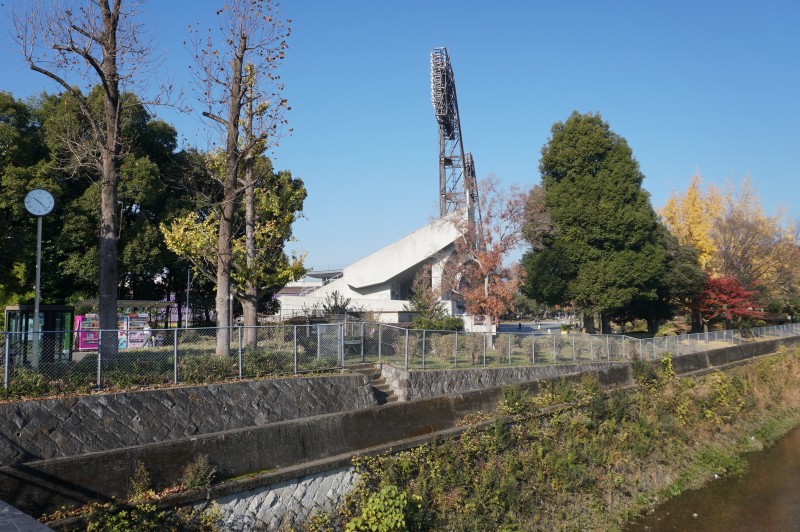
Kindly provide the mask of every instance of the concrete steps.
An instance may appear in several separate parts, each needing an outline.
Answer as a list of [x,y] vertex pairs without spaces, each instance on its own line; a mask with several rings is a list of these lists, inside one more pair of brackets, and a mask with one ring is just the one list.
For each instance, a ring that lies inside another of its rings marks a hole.
[[348,370],[353,373],[358,373],[366,376],[372,389],[373,395],[379,405],[396,402],[398,398],[391,387],[382,376],[380,368],[371,364],[361,364],[348,367]]

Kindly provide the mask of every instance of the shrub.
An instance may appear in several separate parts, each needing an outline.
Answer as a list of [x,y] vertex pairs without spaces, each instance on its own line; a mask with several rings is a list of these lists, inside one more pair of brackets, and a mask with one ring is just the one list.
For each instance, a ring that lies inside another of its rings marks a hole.
[[182,477],[182,483],[188,489],[210,489],[217,471],[216,467],[209,463],[208,455],[199,455],[195,460],[188,464],[184,470]]
[[412,324],[413,328],[418,329],[449,331],[462,331],[464,328],[464,323],[462,319],[454,316],[447,316],[442,318],[428,318],[418,317],[413,320]]
[[520,415],[528,413],[532,405],[532,400],[530,395],[517,384],[507,385],[502,387],[503,399],[498,407],[499,412],[508,415]]
[[9,396],[15,398],[46,396],[50,391],[50,381],[45,375],[36,370],[28,368],[21,367],[12,369],[11,377],[9,381]]
[[154,495],[150,474],[143,462],[137,461],[134,474],[130,481],[129,488],[129,499],[134,502],[140,502],[146,500]]
[[395,485],[384,486],[378,493],[372,493],[363,509],[361,516],[355,517],[346,525],[346,531],[399,532],[406,530],[405,513],[408,502],[405,493],[399,491]]
[[84,518],[87,522],[86,530],[94,532],[122,532],[137,531],[146,532],[150,531],[157,532],[165,530],[178,530],[180,525],[179,520],[165,511],[159,511],[154,504],[146,504],[131,506],[117,504],[113,505],[94,506],[90,511],[84,512]]
[[453,359],[455,347],[455,333],[438,333],[440,334],[431,333],[428,337],[428,341],[430,345],[430,350],[433,355],[445,361],[448,361]]
[[179,358],[178,365],[178,373],[180,381],[197,384],[201,383],[218,381],[228,379],[238,375],[238,361],[236,357],[221,357],[214,355],[190,355]]

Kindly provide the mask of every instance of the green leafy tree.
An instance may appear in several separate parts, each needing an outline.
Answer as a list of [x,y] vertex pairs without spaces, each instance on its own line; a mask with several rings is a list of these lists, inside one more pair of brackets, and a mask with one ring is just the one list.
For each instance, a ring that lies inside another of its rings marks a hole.
[[412,293],[409,298],[409,303],[404,306],[405,311],[416,313],[412,323],[414,328],[434,330],[463,330],[464,324],[461,318],[448,315],[442,305],[440,290],[435,290],[431,285],[431,265],[425,265],[417,273],[412,284]]
[[[19,5],[9,13],[13,28],[12,35],[20,47],[21,54],[30,69],[43,75],[71,97],[81,116],[81,121],[73,128],[64,129],[68,133],[61,139],[69,146],[70,164],[86,168],[98,176],[99,192],[98,199],[99,273],[97,285],[100,325],[104,329],[114,329],[117,323],[117,266],[119,227],[117,216],[120,169],[125,155],[126,139],[122,123],[123,93],[142,80],[140,72],[150,67],[149,50],[142,26],[137,20],[136,3],[118,0],[112,3],[106,1],[82,2],[75,6],[56,5],[45,8],[39,5]],[[111,355],[116,352],[116,342],[103,342]],[[90,91],[95,84],[103,88],[99,91]],[[100,99],[100,107],[94,106],[93,98]]]
[[[552,136],[542,150],[540,165],[544,202],[554,229],[537,242],[538,250],[529,251],[523,262],[527,274],[526,295],[549,304],[572,303],[588,313],[599,313],[602,330],[607,330],[610,320],[632,310],[633,305],[657,301],[660,283],[665,273],[667,254],[659,235],[659,226],[647,192],[642,189],[643,175],[625,139],[613,132],[598,114],[580,114],[575,112],[564,122],[557,122],[552,129]],[[525,237],[530,241],[541,236],[528,226]]]
[[702,330],[702,321],[695,302],[706,287],[707,274],[700,265],[701,251],[692,245],[683,244],[662,225],[661,234],[667,253],[664,276],[656,283],[656,300],[635,298],[620,318],[626,321],[641,318],[647,319],[649,333],[655,334],[660,323],[670,319],[677,314],[683,314],[691,317],[693,333]]
[[[35,253],[35,219],[24,210],[21,199],[32,188],[46,188],[56,197],[55,209],[43,223],[42,302],[47,303],[74,302],[97,296],[100,265],[100,256],[98,244],[101,184],[96,168],[84,165],[75,157],[71,134],[90,128],[71,93],[58,95],[44,94],[25,103],[14,102],[13,116],[26,118],[6,121],[36,143],[23,150],[6,150],[6,163],[0,172],[0,225],[8,224],[2,236],[5,253],[0,258],[0,298],[5,304],[32,302]],[[158,222],[180,207],[190,205],[186,191],[179,186],[191,172],[183,154],[175,154],[177,134],[172,126],[152,118],[135,95],[123,92],[120,126],[127,140],[125,157],[121,164],[115,215],[118,229],[118,285],[115,292],[124,299],[163,299],[185,285],[185,266],[167,249],[158,229]],[[102,91],[99,87],[92,90],[87,100],[93,112],[102,113]],[[0,98],[0,107],[11,105],[12,99]]]
[[[288,255],[284,252],[285,243],[292,239],[292,224],[300,216],[307,192],[301,179],[292,177],[289,171],[273,172],[270,160],[261,157],[255,164],[257,178],[253,191],[253,236],[255,246],[249,248],[245,206],[238,202],[232,214],[231,269],[231,293],[244,308],[253,294],[247,287],[255,287],[257,301],[271,302],[271,296],[289,282],[305,275],[302,256]],[[214,283],[218,278],[218,239],[222,196],[219,190],[210,190],[211,197],[203,197],[202,191],[194,191],[199,198],[197,208],[186,210],[161,226],[161,231],[170,250],[192,264],[196,271]],[[211,174],[223,172],[223,158],[216,154],[205,157],[206,170]],[[255,330],[247,329],[245,343],[251,346],[255,341]],[[253,321],[244,323],[249,326],[256,325],[254,313]]]

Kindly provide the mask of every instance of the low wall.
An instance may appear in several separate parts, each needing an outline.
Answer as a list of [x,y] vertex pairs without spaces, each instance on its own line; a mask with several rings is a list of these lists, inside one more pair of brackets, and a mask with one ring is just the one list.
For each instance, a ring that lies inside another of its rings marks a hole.
[[72,456],[113,449],[173,440],[323,414],[365,408],[376,404],[366,378],[360,374],[306,378],[289,378],[148,390],[136,392],[62,398],[0,404],[0,464],[8,466],[39,460]]
[[573,373],[599,372],[614,367],[618,367],[621,363],[605,362],[545,366],[455,369],[449,370],[404,370],[388,365],[383,366],[382,375],[391,386],[400,400],[412,401],[450,394],[454,394],[511,384],[550,379]]

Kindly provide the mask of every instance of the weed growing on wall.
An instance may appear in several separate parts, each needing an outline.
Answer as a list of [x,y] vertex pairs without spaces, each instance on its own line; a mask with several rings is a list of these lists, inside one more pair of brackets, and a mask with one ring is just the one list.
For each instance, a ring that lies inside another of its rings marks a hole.
[[[489,422],[467,429],[458,439],[441,441],[391,455],[358,458],[353,461],[360,480],[336,513],[327,516],[327,528],[314,528],[313,522],[306,523],[306,530],[341,530],[351,522],[366,527],[389,513],[408,530],[497,530],[531,529],[614,530],[649,506],[698,486],[714,476],[740,475],[747,466],[740,454],[774,440],[800,421],[800,350],[781,353],[726,372],[715,372],[699,378],[678,378],[668,357],[657,364],[633,363],[637,389],[605,391],[595,378],[586,377],[577,383],[559,381],[544,386],[540,394],[531,399],[520,387],[505,387],[503,401]],[[542,407],[550,407],[550,414],[541,414]]]
[[209,488],[217,469],[209,464],[207,457],[201,455],[185,469],[184,476],[184,486],[168,488],[159,493],[154,491],[150,473],[142,462],[137,462],[135,470],[129,482],[128,499],[124,501],[115,500],[105,503],[92,503],[78,509],[59,511],[41,518],[46,522],[80,517],[80,521],[58,528],[73,530],[82,529],[99,532],[179,531],[190,532],[215,532],[220,530],[219,526],[222,516],[220,509],[214,502],[198,508],[163,509],[157,506],[156,501],[165,495],[187,488]]
[[194,460],[188,464],[184,470],[182,477],[182,483],[186,489],[194,490],[195,489],[202,489],[206,490],[210,488],[217,473],[216,467],[210,463],[207,455],[200,455]]

